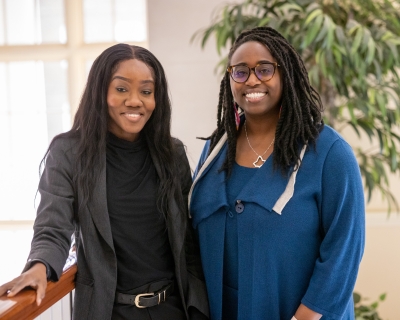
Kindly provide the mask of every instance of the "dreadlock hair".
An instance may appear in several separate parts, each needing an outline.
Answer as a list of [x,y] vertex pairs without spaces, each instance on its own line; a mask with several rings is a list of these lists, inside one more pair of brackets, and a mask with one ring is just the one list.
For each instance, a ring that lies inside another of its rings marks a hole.
[[166,215],[168,211],[165,206],[168,202],[166,201],[169,196],[179,196],[177,190],[178,178],[176,160],[176,147],[170,132],[171,118],[171,105],[168,93],[168,86],[163,67],[154,55],[146,49],[138,46],[123,44],[116,44],[103,51],[95,60],[89,73],[88,78],[71,130],[54,137],[41,163],[40,168],[45,164],[45,160],[54,142],[58,139],[65,137],[74,137],[77,148],[76,161],[73,179],[74,184],[82,191],[82,198],[78,200],[80,206],[86,204],[91,197],[96,180],[105,164],[102,160],[102,154],[105,154],[109,117],[107,99],[107,94],[112,76],[118,68],[121,62],[132,59],[136,59],[146,64],[151,71],[155,84],[155,98],[156,106],[150,118],[143,128],[142,132],[152,153],[161,165],[160,169],[158,197],[158,208]]
[[[264,44],[275,58],[280,66],[283,85],[281,102],[282,108],[281,114],[276,128],[273,157],[274,169],[279,168],[284,174],[294,164],[298,161],[301,148],[304,144],[311,144],[315,146],[315,142],[323,126],[322,113],[322,103],[319,95],[309,82],[308,73],[300,56],[285,38],[277,31],[269,27],[259,27],[243,31],[236,39],[228,55],[228,67],[234,54],[238,47],[247,42],[254,41]],[[237,134],[234,111],[234,101],[230,84],[230,74],[226,71],[221,83],[219,97],[217,119],[217,128],[210,137],[210,153],[226,131],[228,147],[227,155],[221,170],[226,170],[229,178],[235,158]]]

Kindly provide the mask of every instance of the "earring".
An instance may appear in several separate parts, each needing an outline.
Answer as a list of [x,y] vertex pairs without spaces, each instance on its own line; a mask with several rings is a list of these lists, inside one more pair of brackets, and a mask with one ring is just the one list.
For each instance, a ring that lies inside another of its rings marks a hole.
[[282,105],[281,105],[279,113],[279,119],[281,117]]
[[234,110],[235,114],[235,117],[236,129],[239,130],[240,122],[240,117],[238,111],[238,106],[236,102],[234,102],[233,105]]

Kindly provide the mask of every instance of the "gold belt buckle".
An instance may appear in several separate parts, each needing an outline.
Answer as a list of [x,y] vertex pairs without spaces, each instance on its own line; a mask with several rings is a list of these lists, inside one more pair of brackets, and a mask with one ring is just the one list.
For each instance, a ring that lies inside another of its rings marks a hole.
[[140,297],[147,296],[154,296],[154,293],[143,293],[145,294],[140,294],[136,295],[134,302],[135,306],[138,308],[148,308],[145,306],[141,306],[139,303],[139,301]]

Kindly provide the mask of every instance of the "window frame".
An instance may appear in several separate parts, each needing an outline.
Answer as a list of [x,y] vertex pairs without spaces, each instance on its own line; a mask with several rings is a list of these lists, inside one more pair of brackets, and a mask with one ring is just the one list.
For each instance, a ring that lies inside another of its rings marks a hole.
[[[118,42],[84,43],[84,36],[83,9],[83,0],[64,0],[65,16],[65,20],[67,35],[67,42],[64,44],[46,44],[24,45],[6,45],[0,46],[0,62],[8,62],[34,60],[52,61],[57,60],[66,60],[68,63],[68,97],[71,108],[71,117],[73,118],[79,103],[84,86],[87,78],[86,67],[86,61],[94,60],[99,54],[107,48]],[[148,40],[141,42],[128,42],[128,43],[148,48]],[[147,0],[146,2],[146,15],[147,13]]]

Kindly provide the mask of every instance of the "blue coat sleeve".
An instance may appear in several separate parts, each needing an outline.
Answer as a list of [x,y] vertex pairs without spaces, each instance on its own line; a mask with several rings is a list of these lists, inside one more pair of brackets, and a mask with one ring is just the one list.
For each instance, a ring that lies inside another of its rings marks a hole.
[[317,261],[306,293],[301,302],[311,309],[324,315],[324,319],[340,319],[352,298],[352,294],[364,249],[365,235],[365,208],[363,187],[358,164],[351,148],[344,140],[338,139],[329,150],[323,166],[321,185],[321,192],[318,200],[324,237],[320,247],[320,255]]

